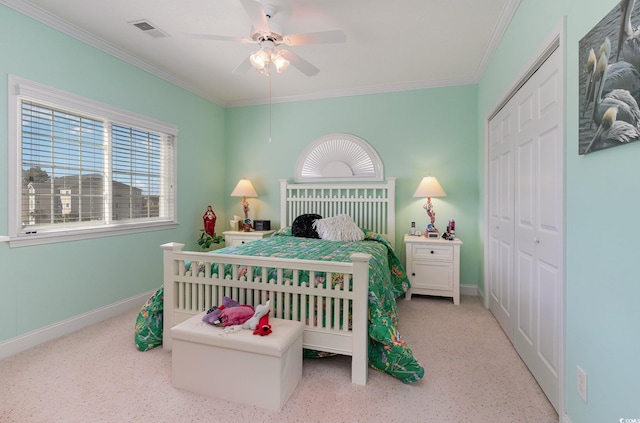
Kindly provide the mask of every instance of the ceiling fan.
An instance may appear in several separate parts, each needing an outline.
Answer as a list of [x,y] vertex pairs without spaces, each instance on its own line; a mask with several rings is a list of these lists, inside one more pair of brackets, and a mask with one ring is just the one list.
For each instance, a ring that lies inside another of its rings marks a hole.
[[332,30],[293,34],[285,34],[279,25],[270,20],[275,14],[277,10],[274,6],[261,3],[255,0],[239,0],[253,24],[248,38],[196,33],[185,34],[191,37],[212,40],[259,44],[259,50],[255,51],[234,69],[232,73],[242,73],[254,68],[264,75],[269,76],[271,63],[279,74],[291,64],[307,76],[313,76],[320,72],[318,68],[292,51],[281,47],[282,45],[293,46],[310,44],[341,43],[346,42],[346,34],[340,29]]

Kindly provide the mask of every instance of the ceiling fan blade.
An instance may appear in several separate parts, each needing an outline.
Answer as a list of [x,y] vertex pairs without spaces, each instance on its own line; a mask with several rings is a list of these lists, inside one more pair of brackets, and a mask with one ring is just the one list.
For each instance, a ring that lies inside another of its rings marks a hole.
[[243,37],[223,36],[210,34],[192,33],[184,33],[185,36],[196,39],[200,39],[220,41],[227,41],[245,43],[256,43],[255,41],[249,38]]
[[283,37],[283,43],[292,46],[310,44],[338,43],[342,43],[346,42],[346,35],[343,30],[331,30],[315,32],[294,34],[287,35]]
[[292,65],[298,69],[303,73],[308,76],[314,76],[319,73],[320,70],[312,64],[301,57],[295,53],[285,49],[281,49],[279,52],[285,59],[289,61],[291,65]]
[[266,12],[262,4],[254,0],[240,0],[252,24],[258,31],[267,33],[271,32]]
[[248,56],[231,72],[235,74],[245,73],[250,70],[253,66],[251,64],[249,56]]

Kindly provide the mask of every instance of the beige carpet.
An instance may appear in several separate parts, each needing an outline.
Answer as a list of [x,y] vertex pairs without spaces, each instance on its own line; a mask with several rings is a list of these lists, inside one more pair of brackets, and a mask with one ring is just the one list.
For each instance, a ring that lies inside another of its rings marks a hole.
[[[161,348],[145,352],[136,351],[133,341],[133,330],[137,309],[0,361],[0,422],[222,422],[493,422],[558,422],[558,416],[490,313],[482,307],[477,298],[463,296],[459,306],[454,306],[451,300],[414,296],[411,301],[398,300],[400,315],[400,332],[426,370],[425,379],[412,385],[405,385],[392,377],[370,369],[368,386],[357,386],[350,383],[350,357],[304,360],[302,381],[281,412],[269,411],[176,390],[171,385],[171,355]],[[212,384],[234,383],[226,380],[211,380]]]

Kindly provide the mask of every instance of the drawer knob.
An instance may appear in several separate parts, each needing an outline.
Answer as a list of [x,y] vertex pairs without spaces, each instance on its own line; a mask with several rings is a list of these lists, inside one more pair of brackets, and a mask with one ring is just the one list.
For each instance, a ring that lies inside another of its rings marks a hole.
[[412,273],[412,276],[415,276],[415,273]]
[[434,251],[432,250],[429,252],[432,254],[434,254]]

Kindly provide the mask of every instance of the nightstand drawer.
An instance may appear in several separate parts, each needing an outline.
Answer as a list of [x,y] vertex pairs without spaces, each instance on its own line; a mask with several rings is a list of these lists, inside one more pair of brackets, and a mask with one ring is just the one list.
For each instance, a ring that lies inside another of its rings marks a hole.
[[261,239],[266,238],[272,235],[276,230],[269,230],[267,231],[251,231],[247,232],[241,231],[224,231],[223,234],[225,238],[225,246],[234,246]]
[[453,260],[454,256],[454,251],[453,246],[428,245],[420,244],[414,244],[412,247],[412,258],[417,259],[442,260],[449,261]]

